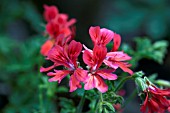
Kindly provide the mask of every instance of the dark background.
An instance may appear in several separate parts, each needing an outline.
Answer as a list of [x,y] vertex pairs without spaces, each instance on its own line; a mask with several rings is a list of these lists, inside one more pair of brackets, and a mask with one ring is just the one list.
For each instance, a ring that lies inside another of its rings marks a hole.
[[[19,43],[19,44],[24,43],[28,40],[37,35],[41,34],[43,41],[44,39],[43,35],[44,28],[42,27],[45,22],[42,15],[44,10],[43,7],[44,4],[57,6],[60,12],[68,14],[70,18],[77,18],[76,29],[76,40],[86,45],[91,48],[92,44],[88,32],[89,27],[98,25],[112,30],[117,33],[121,34],[123,43],[125,42],[129,44],[133,47],[135,47],[134,44],[133,39],[138,36],[148,36],[151,41],[154,42],[160,40],[166,40],[170,42],[170,0],[107,0],[46,0],[28,0],[30,1],[22,0],[1,0],[0,7],[0,38],[4,37],[8,37],[9,39]],[[170,80],[170,47],[168,47],[168,51],[164,59],[164,63],[161,65],[151,60],[143,59],[139,61],[138,66],[135,71],[143,70],[147,76],[154,73],[158,73],[158,78]],[[6,83],[3,76],[7,76],[1,69],[0,80],[0,105],[1,109],[5,109],[6,104],[8,106],[9,96],[13,87],[7,85],[12,78],[8,78],[8,83]],[[140,106],[134,102],[131,102],[124,111],[131,113],[134,111],[134,113],[138,111]],[[131,82],[126,83],[126,87],[131,86]],[[127,91],[128,94],[132,91]],[[3,42],[1,39],[1,45]],[[2,46],[6,49],[7,47]],[[1,65],[2,60],[0,64]]]

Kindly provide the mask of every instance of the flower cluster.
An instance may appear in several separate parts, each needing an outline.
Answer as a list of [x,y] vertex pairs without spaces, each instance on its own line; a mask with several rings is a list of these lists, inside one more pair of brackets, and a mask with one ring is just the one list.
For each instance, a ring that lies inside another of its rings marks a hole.
[[[94,27],[90,27],[89,32],[91,39],[93,42],[94,46],[92,50],[88,49],[84,44],[83,46],[80,42],[76,42],[71,35],[74,34],[74,31],[71,31],[70,26],[75,23],[75,18],[68,21],[68,16],[65,14],[59,14],[58,9],[53,6],[48,6],[44,5],[45,10],[44,15],[46,21],[48,22],[46,26],[46,32],[49,36],[49,38],[41,48],[41,52],[46,58],[54,63],[52,66],[44,68],[45,67],[41,67],[40,72],[48,72],[47,75],[53,78],[48,79],[50,82],[54,81],[58,81],[59,84],[62,79],[68,75],[70,75],[69,85],[70,87],[70,92],[74,91],[78,88],[82,88],[82,83],[84,83],[84,89],[89,90],[95,88],[97,88],[100,92],[104,93],[108,90],[108,86],[104,81],[104,79],[111,80],[117,80],[117,75],[113,73],[117,68],[121,68],[123,71],[127,72],[132,75],[133,71],[129,69],[131,65],[126,62],[132,58],[122,51],[118,51],[121,42],[121,38],[119,34],[117,34],[112,31],[105,28],[101,28],[98,26]],[[78,61],[78,56],[83,52],[83,62],[87,65],[87,69],[83,69]],[[106,45],[111,42],[114,44],[110,52],[107,50]],[[62,66],[65,68],[62,70],[55,70],[57,66]],[[84,46],[84,50],[82,50],[83,48]]]
[[71,26],[77,21],[74,19],[72,19],[68,21],[68,15],[66,14],[59,13],[58,8],[54,6],[50,6],[44,5],[44,9],[45,9],[44,13],[44,17],[47,22],[46,27],[46,33],[48,34],[49,38],[42,46],[41,49],[41,54],[45,56],[47,56],[48,53],[50,49],[54,46],[55,42],[59,41],[58,40],[58,37],[62,34],[63,36],[61,37],[67,38],[75,32],[72,32],[70,26]]
[[142,111],[140,112],[147,113],[164,113],[165,111],[170,109],[170,100],[167,99],[167,97],[170,97],[170,89],[162,89],[158,88],[154,85],[148,81],[147,82],[147,87],[144,91],[145,96],[146,96],[143,104],[142,105],[140,110]]

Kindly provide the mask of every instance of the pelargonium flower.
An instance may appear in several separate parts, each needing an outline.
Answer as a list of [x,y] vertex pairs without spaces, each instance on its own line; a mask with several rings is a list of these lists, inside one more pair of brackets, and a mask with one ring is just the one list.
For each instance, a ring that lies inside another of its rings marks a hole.
[[116,52],[108,52],[105,59],[104,58],[104,63],[108,66],[114,69],[117,69],[119,66],[123,71],[127,72],[132,75],[133,73],[133,71],[128,68],[132,65],[130,64],[126,63],[128,62],[123,62],[131,59],[131,57],[126,54],[122,51],[118,51]]
[[67,21],[67,18],[63,15],[64,16],[59,16],[59,17],[54,19],[47,23],[46,28],[47,33],[48,33],[51,38],[57,38],[57,36],[61,35],[59,34],[64,34],[65,37],[69,36],[70,34],[71,36],[71,31],[70,26],[72,26],[76,21],[77,20],[73,19],[69,21]]
[[102,46],[106,46],[113,38],[113,47],[111,51],[107,53],[105,59],[103,61],[106,65],[114,69],[117,69],[119,67],[124,71],[130,73],[132,76],[133,72],[133,71],[128,68],[131,66],[131,65],[124,61],[130,60],[132,58],[126,54],[122,51],[117,51],[121,43],[121,39],[120,35],[115,33],[112,31],[105,28],[100,29],[100,27],[98,26],[96,27],[90,27],[89,32],[89,33],[94,44],[95,45]]
[[146,113],[164,113],[166,109],[167,111],[169,106],[170,108],[170,103],[168,99],[166,98],[169,97],[170,97],[170,89],[160,89],[153,85],[149,85],[147,89],[144,92],[146,96],[145,100],[142,106],[141,107],[141,112]]
[[100,29],[100,27],[98,26],[96,27],[90,27],[89,32],[91,38],[95,46],[96,45],[105,46],[113,39],[114,33],[112,31],[105,28]]
[[118,79],[117,78],[117,75],[111,73],[115,70],[111,69],[102,69],[98,68],[102,65],[102,63],[106,56],[107,51],[106,47],[95,45],[92,52],[91,50],[90,50],[86,48],[87,49],[83,51],[83,61],[88,65],[89,69],[88,77],[86,81],[85,82],[84,88],[85,90],[89,90],[95,88],[96,88],[101,92],[103,93],[107,91],[108,90],[108,86],[105,83],[103,79],[114,80]]
[[49,36],[49,39],[42,45],[41,50],[42,51],[40,51],[42,55],[47,56],[47,55],[49,51],[54,45],[60,35],[64,35],[63,37],[65,38],[73,34],[71,33],[75,33],[74,32],[74,31],[72,32],[72,31],[70,27],[77,21],[74,19],[72,19],[68,21],[68,15],[66,14],[60,14],[57,8],[58,7],[52,6],[50,6],[44,5],[45,10],[44,13],[44,17],[47,22],[48,22],[46,26],[46,32]]
[[127,72],[132,75],[133,73],[133,71],[128,68],[132,65],[130,64],[129,64],[126,62],[124,62],[131,59],[131,57],[122,51],[117,51],[119,47],[121,42],[121,38],[119,34],[114,33],[113,43],[113,47],[111,51],[112,52],[108,52],[105,59],[104,58],[104,63],[110,67],[116,69],[119,67],[124,71]]
[[59,14],[58,8],[55,6],[50,6],[44,5],[44,9],[45,9],[44,13],[44,17],[47,22],[51,21],[52,20],[58,16]]
[[[77,89],[77,88],[81,88],[81,86],[80,82],[82,82],[86,80],[87,76],[87,71],[82,69],[83,68],[78,67],[77,60],[78,57],[82,49],[82,44],[73,40],[72,40],[69,45],[64,45],[64,47],[58,46],[60,45],[55,45],[49,52],[47,56],[47,59],[51,60],[55,64],[47,68],[41,67],[40,72],[44,72],[48,71],[52,69],[54,69],[54,72],[48,72],[47,75],[50,76],[54,76],[48,80],[50,81],[48,82],[58,81],[59,84],[63,78],[69,74],[71,75],[69,83],[70,88],[70,92],[71,92]],[[65,67],[67,69],[61,70],[55,70],[54,67],[61,65]]]

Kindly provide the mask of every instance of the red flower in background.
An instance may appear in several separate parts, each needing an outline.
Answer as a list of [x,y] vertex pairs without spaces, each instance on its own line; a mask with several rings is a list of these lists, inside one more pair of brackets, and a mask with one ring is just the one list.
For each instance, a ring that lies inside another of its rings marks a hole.
[[88,49],[84,50],[83,57],[83,61],[87,64],[89,68],[89,72],[87,80],[85,82],[84,88],[85,90],[89,90],[95,88],[96,88],[101,92],[103,93],[107,91],[108,89],[108,87],[105,83],[103,79],[114,80],[118,79],[117,78],[117,75],[111,73],[115,70],[111,69],[99,69],[99,68],[101,65],[103,61],[106,56],[107,51],[106,47],[96,45],[93,49],[93,51],[92,51]]
[[46,32],[49,36],[49,39],[42,45],[41,50],[41,54],[45,56],[47,56],[47,55],[49,51],[53,46],[58,39],[59,35],[61,35],[62,34],[64,38],[65,38],[73,34],[71,33],[75,33],[74,32],[74,31],[72,32],[72,31],[70,27],[77,21],[74,19],[68,20],[68,15],[66,14],[60,14],[57,8],[58,7],[52,6],[50,6],[44,5],[45,10],[44,13],[44,17],[47,22],[48,22],[46,26]]
[[168,99],[166,98],[169,97],[170,97],[170,89],[160,89],[152,85],[150,85],[144,92],[146,95],[145,101],[144,101],[143,105],[142,105],[140,110],[142,111],[140,112],[147,113],[164,113],[165,111],[166,109],[167,111],[169,106],[170,108],[170,103]]
[[45,9],[44,13],[44,17],[47,22],[51,21],[52,20],[58,16],[59,12],[56,6],[50,6],[44,5],[44,9]]
[[58,81],[60,84],[60,82],[63,78],[69,74],[71,75],[69,83],[70,87],[70,92],[71,92],[77,89],[77,88],[81,88],[81,86],[80,82],[82,82],[86,80],[87,76],[87,71],[83,70],[83,69],[78,67],[77,61],[77,57],[78,57],[82,49],[82,47],[81,43],[77,42],[73,40],[72,40],[69,45],[66,44],[62,47],[58,45],[55,45],[49,52],[47,56],[47,59],[51,60],[55,64],[51,66],[50,67],[46,68],[41,67],[40,72],[44,72],[48,71],[56,67],[57,66],[61,65],[67,68],[66,70],[56,70],[54,69],[54,72],[48,72],[47,75],[50,76],[54,76],[48,80],[51,82],[54,81]]

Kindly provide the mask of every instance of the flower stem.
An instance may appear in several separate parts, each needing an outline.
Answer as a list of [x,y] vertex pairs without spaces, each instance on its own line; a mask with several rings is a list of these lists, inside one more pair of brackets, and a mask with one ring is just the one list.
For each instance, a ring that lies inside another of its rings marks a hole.
[[103,102],[103,97],[101,92],[99,92],[100,100],[100,102]]
[[133,78],[133,74],[132,76],[128,76],[128,77],[122,79],[115,89],[115,92],[117,92],[123,85],[126,81],[132,79]]
[[101,92],[99,91],[98,90],[99,95],[99,99],[95,109],[95,113],[99,113],[98,112],[100,109],[101,105],[103,101],[103,96]]
[[83,97],[82,97],[76,110],[76,113],[82,113],[83,106],[85,101],[85,93],[87,92],[84,92]]

